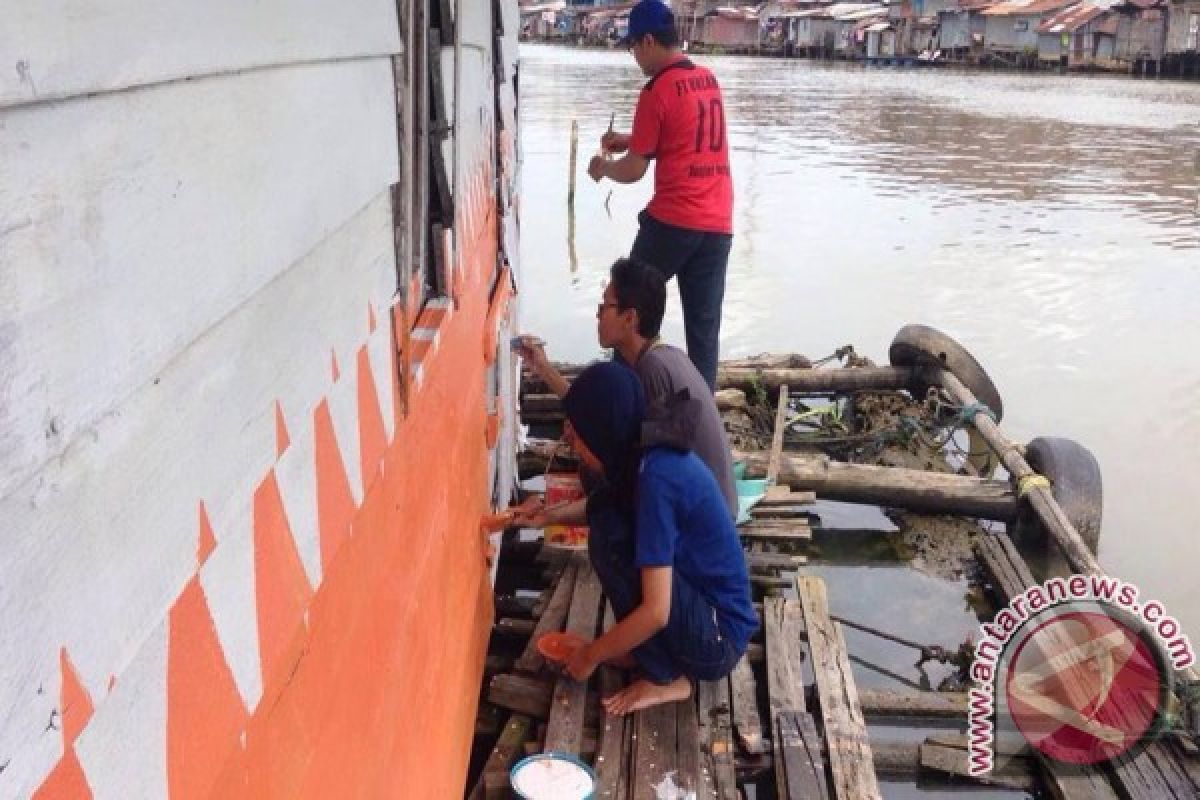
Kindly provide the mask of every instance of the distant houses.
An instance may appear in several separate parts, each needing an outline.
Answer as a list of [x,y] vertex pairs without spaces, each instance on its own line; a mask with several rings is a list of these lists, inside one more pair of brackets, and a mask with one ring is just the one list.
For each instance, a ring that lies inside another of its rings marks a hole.
[[[1176,77],[1200,77],[1200,0],[875,0],[871,2],[832,2],[828,0],[672,0],[680,35],[692,51],[759,54],[929,65],[955,63],[1032,68],[1117,71]],[[521,4],[522,33],[525,38],[614,47],[624,34],[633,0],[527,0]]]

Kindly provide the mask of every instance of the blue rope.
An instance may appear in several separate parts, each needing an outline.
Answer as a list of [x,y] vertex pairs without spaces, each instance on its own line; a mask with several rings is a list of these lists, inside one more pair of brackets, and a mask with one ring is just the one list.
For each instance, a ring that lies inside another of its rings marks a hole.
[[975,417],[979,414],[983,414],[990,418],[993,423],[999,423],[996,414],[985,404],[978,402],[967,405],[958,411],[958,416],[961,421],[970,424],[974,422]]

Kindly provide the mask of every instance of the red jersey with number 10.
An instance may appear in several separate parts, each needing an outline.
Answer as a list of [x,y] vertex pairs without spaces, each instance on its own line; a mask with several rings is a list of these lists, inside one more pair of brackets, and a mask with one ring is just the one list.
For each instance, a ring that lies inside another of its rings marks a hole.
[[661,70],[642,89],[635,112],[630,147],[633,152],[655,160],[654,194],[646,210],[658,221],[686,229],[731,234],[733,193],[729,164],[725,119],[720,88],[712,72],[682,56]]

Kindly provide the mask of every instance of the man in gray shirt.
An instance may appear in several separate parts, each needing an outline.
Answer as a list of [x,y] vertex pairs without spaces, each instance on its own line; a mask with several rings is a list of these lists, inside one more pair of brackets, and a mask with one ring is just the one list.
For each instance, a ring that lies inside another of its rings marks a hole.
[[[732,516],[737,517],[738,503],[728,439],[710,388],[685,352],[660,340],[659,335],[666,299],[665,279],[654,267],[629,259],[618,259],[611,268],[609,281],[597,310],[597,336],[601,347],[614,349],[622,361],[632,366],[641,378],[647,400],[648,414],[642,437],[648,443],[669,443],[694,451],[713,473]],[[565,396],[569,384],[549,362],[541,345],[534,337],[523,336],[518,341],[523,358],[559,397]]]

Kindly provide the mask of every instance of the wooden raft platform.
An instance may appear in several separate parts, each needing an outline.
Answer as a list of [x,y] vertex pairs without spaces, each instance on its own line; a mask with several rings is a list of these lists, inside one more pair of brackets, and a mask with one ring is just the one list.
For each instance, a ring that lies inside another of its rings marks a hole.
[[[780,798],[867,798],[880,797],[864,720],[839,625],[830,619],[823,580],[812,576],[780,577],[806,563],[803,555],[769,549],[808,541],[812,534],[804,506],[813,502],[812,495],[782,489],[772,490],[740,530],[762,615],[757,639],[728,679],[700,683],[690,699],[621,717],[606,716],[598,700],[622,687],[622,671],[603,666],[585,683],[577,682],[546,663],[534,645],[541,634],[564,629],[592,639],[614,623],[597,579],[584,554],[545,547],[533,559],[543,567],[548,586],[531,612],[537,621],[498,619],[496,629],[530,636],[510,668],[493,675],[487,686],[486,701],[510,715],[470,798],[509,798],[508,769],[525,753],[558,751],[575,755],[593,766],[598,780],[597,798],[632,800],[670,796],[673,788],[700,799],[733,800],[743,797],[738,778],[772,770]],[[811,709],[806,701],[805,662],[814,666],[816,704]],[[767,704],[762,707],[752,662],[767,676]],[[795,598],[766,593],[781,588],[796,589]]]

